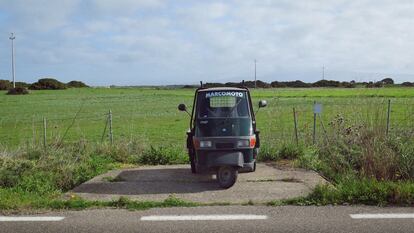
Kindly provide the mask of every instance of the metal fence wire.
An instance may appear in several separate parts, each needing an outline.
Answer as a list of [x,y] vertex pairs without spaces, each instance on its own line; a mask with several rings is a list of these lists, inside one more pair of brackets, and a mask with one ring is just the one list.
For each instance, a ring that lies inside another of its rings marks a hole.
[[[72,142],[83,140],[94,142],[113,142],[119,140],[141,139],[152,144],[172,144],[183,145],[189,119],[175,109],[166,109],[162,111],[140,110],[136,108],[131,110],[122,109],[114,111],[109,110],[101,112],[79,111],[70,116],[57,114],[45,114],[39,113],[30,117],[19,117],[5,114],[0,119],[0,142],[2,146],[18,146],[24,143],[42,144]],[[268,101],[268,109],[261,109],[257,115],[257,125],[261,132],[261,138],[264,143],[273,144],[290,142],[311,144],[325,141],[328,135],[334,134],[335,125],[340,122],[350,127],[355,126],[376,127],[388,134],[414,135],[414,106],[413,101],[396,100],[366,101],[345,101],[338,103],[338,101],[320,100],[311,101],[305,98],[292,100],[275,98]],[[321,105],[320,111],[315,112],[315,104]]]

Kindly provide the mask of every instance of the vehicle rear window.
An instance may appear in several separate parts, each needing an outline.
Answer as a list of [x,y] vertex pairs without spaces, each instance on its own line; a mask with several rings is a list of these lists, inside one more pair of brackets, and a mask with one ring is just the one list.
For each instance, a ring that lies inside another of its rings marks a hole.
[[198,98],[197,110],[198,112],[198,117],[203,118],[228,118],[249,117],[249,111],[247,97],[245,91],[210,91],[206,92],[200,92]]

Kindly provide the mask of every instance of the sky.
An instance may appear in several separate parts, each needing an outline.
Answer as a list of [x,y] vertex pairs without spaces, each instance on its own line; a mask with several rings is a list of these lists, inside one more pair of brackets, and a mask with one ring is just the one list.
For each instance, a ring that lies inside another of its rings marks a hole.
[[276,0],[180,1],[150,0],[0,0],[0,79],[11,79],[11,42],[9,38],[11,32],[15,32],[16,76],[17,81],[33,82],[40,78],[52,77],[62,81],[80,80],[94,86],[119,85],[149,85],[196,84],[201,80],[205,82],[228,82],[254,79],[254,60],[257,59],[257,79],[265,81],[276,81],[301,80],[309,82],[320,80],[325,66],[325,79],[349,81],[377,81],[389,76],[398,82],[414,81],[414,2],[410,0],[389,1],[381,0],[308,1]]

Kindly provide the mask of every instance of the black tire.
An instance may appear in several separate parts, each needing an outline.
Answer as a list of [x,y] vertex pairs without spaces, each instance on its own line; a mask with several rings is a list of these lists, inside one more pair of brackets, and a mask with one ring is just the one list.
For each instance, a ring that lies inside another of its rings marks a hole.
[[217,180],[221,188],[227,189],[233,186],[235,183],[237,179],[238,174],[238,170],[231,166],[221,166],[217,171]]
[[257,171],[256,170],[256,162],[255,160],[253,168],[253,172]]

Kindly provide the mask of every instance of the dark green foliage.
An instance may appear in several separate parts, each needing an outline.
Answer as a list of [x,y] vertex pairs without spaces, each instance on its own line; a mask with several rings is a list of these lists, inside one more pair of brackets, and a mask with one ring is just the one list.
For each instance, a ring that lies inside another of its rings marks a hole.
[[15,87],[17,88],[12,88],[8,90],[7,95],[24,95],[29,94],[29,90],[28,92],[27,88],[23,87]]
[[385,78],[382,80],[380,81],[385,85],[390,85],[394,84],[394,80],[391,78]]
[[138,161],[137,162],[142,164],[157,165],[174,164],[187,163],[188,161],[188,157],[183,150],[184,149],[173,147],[155,147],[151,146],[150,148],[144,151],[140,157],[138,157]]
[[374,82],[376,83],[372,82],[368,82],[365,87],[368,88],[379,88],[383,87],[384,84],[381,82]]
[[69,88],[81,88],[90,87],[84,83],[80,81],[71,81],[69,82],[65,85]]
[[12,88],[12,83],[8,80],[0,80],[0,90],[10,90],[8,89]]
[[21,159],[19,158],[17,159],[5,157],[0,157],[0,187],[13,187],[18,184],[22,177],[34,167],[34,163],[33,162],[26,159]]
[[38,82],[36,82],[30,85],[29,89],[34,90],[56,90],[65,89],[67,88],[65,84],[55,79],[49,78],[45,78],[43,79],[39,79]]
[[279,152],[279,157],[285,159],[296,159],[303,156],[305,152],[303,147],[302,146],[298,146],[294,144],[286,144],[282,146]]
[[332,204],[336,205],[345,204],[356,204],[377,205],[381,206],[390,205],[413,206],[414,202],[414,183],[409,181],[402,182],[380,181],[376,180],[376,179],[352,177],[348,176],[339,181],[334,187],[331,185],[318,185],[310,195],[306,197],[287,200],[281,204],[298,205],[325,205]]
[[16,87],[19,87],[26,88],[26,89],[30,87],[30,84],[23,82],[17,82],[15,83]]
[[400,85],[407,87],[414,87],[414,82],[404,82]]

